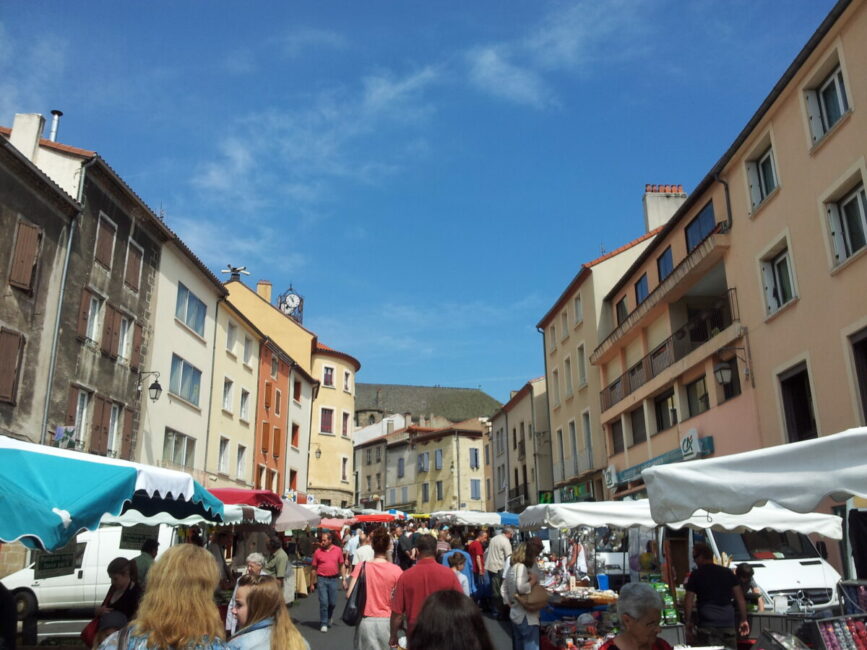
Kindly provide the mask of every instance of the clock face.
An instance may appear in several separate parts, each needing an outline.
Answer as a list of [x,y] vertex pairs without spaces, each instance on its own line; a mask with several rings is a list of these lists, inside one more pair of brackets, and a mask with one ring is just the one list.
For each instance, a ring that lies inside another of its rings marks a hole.
[[288,294],[284,300],[284,304],[289,308],[287,309],[292,310],[299,306],[301,300],[299,296],[295,294]]

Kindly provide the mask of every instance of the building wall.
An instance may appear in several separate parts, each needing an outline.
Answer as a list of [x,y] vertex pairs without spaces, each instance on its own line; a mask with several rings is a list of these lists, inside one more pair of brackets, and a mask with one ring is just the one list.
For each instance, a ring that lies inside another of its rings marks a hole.
[[[417,479],[416,462],[416,456],[414,450],[409,443],[407,434],[402,434],[397,441],[390,441],[387,447],[386,482],[386,495],[385,505],[386,509],[395,507],[412,512],[419,512],[421,506],[417,499],[417,491],[415,487]],[[398,477],[399,459],[404,461],[404,475]]]
[[[208,438],[208,447],[205,469],[214,479],[211,483],[216,486],[224,487],[253,486],[253,461],[258,393],[260,336],[240,318],[223,301],[217,304],[216,334],[210,420],[210,429],[212,433]],[[224,404],[224,383],[228,379],[232,384],[228,403]],[[242,412],[241,399],[243,390],[247,393],[246,413]],[[230,343],[228,336],[230,323],[234,329],[234,340]],[[225,452],[221,455],[222,440],[226,440]],[[245,340],[250,342],[245,347]]]
[[[285,469],[285,482],[284,491],[289,490],[306,493],[308,489],[308,458],[310,451],[312,405],[314,392],[318,387],[309,375],[295,365],[290,370],[289,383],[290,397],[288,401],[287,417],[288,445],[285,456],[286,460]],[[293,427],[297,425],[298,429],[297,444],[292,435]],[[296,392],[294,387],[297,383],[300,387],[299,399],[295,399]]]
[[292,399],[289,386],[290,361],[272,344],[267,342],[262,345],[259,360],[259,393],[253,461],[254,487],[269,490],[282,495],[285,478],[284,474],[286,449],[290,445],[287,441],[287,431],[289,403]]
[[[156,404],[144,399],[141,455],[142,461],[149,464],[184,468],[200,480],[204,479],[205,458],[209,442],[208,417],[211,407],[211,394],[217,300],[220,296],[218,288],[172,242],[162,249],[152,322],[153,342],[147,363],[147,370],[159,371],[163,395]],[[205,305],[206,310],[201,334],[195,331],[175,315],[181,283]],[[185,392],[185,385],[176,378],[172,383],[173,357],[178,357],[200,371],[201,377],[198,399],[192,401],[181,395],[194,396]],[[166,447],[167,435],[174,446]]]
[[508,417],[507,412],[501,409],[491,420],[491,433],[492,467],[493,479],[492,483],[493,509],[497,511],[506,511],[507,505],[509,484],[508,443]]
[[[319,501],[330,501],[331,505],[342,506],[351,505],[354,499],[354,480],[352,432],[354,425],[354,404],[355,366],[338,356],[317,351],[313,356],[313,377],[320,381],[319,393],[313,405],[313,422],[309,468],[309,489]],[[333,412],[332,432],[323,431],[323,412],[327,408]],[[333,385],[329,386],[325,380],[325,368],[333,369]],[[344,373],[349,373],[348,390],[344,385]],[[317,448],[322,452],[318,460],[315,455]]]
[[385,493],[387,485],[387,466],[388,458],[386,440],[381,439],[356,448],[355,455],[355,469],[358,479],[358,498],[356,503],[363,508],[382,509],[385,503]]

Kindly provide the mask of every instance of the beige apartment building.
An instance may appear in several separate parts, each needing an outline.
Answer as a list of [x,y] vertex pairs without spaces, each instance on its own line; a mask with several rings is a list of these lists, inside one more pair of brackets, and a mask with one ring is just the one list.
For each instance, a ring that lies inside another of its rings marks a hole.
[[[582,266],[563,292],[537,325],[543,336],[553,484],[555,502],[571,502],[592,498],[602,499],[602,471],[609,459],[600,422],[599,391],[601,387],[599,375],[590,365],[589,358],[599,341],[599,333],[604,321],[603,297],[650,243],[652,237],[659,232],[659,224],[665,221],[684,200],[682,188],[669,186],[648,186],[644,199],[646,233],[635,240]],[[513,471],[508,480],[516,481]],[[518,487],[510,483],[510,490]]]
[[605,298],[601,320],[603,336],[590,358],[602,377],[600,398],[608,455],[607,483],[614,497],[643,492],[639,471],[648,465],[730,453],[827,435],[864,423],[867,386],[867,201],[865,197],[867,118],[856,109],[867,106],[867,11],[864,0],[839,1],[723,156]]
[[519,513],[527,506],[545,502],[553,502],[553,484],[550,429],[548,423],[548,408],[545,377],[540,377],[526,383],[521,389],[513,392],[511,398],[492,418],[495,458],[499,460],[495,468],[495,510]]

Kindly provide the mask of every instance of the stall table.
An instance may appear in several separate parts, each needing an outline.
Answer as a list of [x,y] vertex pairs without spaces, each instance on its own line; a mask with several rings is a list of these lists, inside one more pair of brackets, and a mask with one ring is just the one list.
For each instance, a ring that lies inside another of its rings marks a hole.
[[295,583],[295,590],[296,594],[305,596],[309,594],[309,589],[312,585],[312,568],[308,565],[294,565]]

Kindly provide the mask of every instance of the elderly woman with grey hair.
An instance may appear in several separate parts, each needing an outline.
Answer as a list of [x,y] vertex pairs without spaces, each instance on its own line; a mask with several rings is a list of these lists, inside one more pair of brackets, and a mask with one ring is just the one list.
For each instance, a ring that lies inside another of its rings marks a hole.
[[621,623],[621,631],[617,636],[601,646],[599,650],[672,650],[671,644],[662,639],[658,638],[663,600],[656,590],[647,583],[628,583],[621,590],[617,605],[617,610]]
[[[246,571],[244,575],[266,575],[269,573],[263,569],[266,563],[264,555],[258,552],[253,552],[248,555],[246,559]],[[234,613],[235,602],[238,586],[239,577],[235,585],[232,596],[228,606],[225,624],[225,628],[230,635],[234,635],[236,631],[238,621]]]

